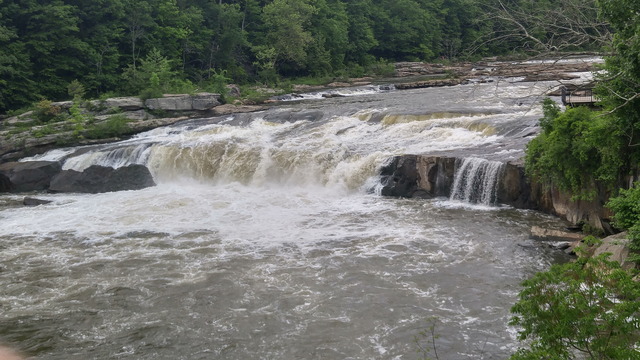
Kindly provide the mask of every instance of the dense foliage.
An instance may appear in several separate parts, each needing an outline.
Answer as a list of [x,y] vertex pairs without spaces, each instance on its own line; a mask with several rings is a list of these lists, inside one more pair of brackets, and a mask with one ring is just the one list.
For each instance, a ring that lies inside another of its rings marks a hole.
[[[590,197],[598,189],[606,189],[617,195],[611,198],[607,205],[614,213],[614,225],[621,230],[627,230],[632,252],[629,258],[639,264],[640,236],[640,186],[625,190],[629,177],[640,168],[640,40],[640,2],[633,0],[598,0],[602,15],[613,28],[612,55],[607,58],[603,72],[600,76],[596,94],[601,98],[602,110],[596,111],[582,107],[563,111],[549,99],[543,104],[544,116],[540,121],[542,133],[527,146],[526,171],[535,178],[554,184],[578,197]],[[596,258],[583,257],[576,262],[552,267],[550,271],[539,273],[532,279],[525,281],[517,303],[512,309],[514,316],[512,323],[521,327],[520,339],[530,342],[528,348],[519,350],[511,359],[640,359],[640,284],[632,277],[638,272],[622,270],[617,262],[607,262],[605,254]]]
[[544,117],[540,121],[542,133],[530,142],[527,147],[525,162],[527,174],[536,179],[551,183],[563,190],[571,192],[576,198],[592,198],[599,185],[612,189],[616,186],[626,164],[625,146],[616,130],[616,122],[614,117],[601,114],[586,107],[572,108],[562,112],[557,104],[550,99],[546,99],[543,104]]
[[[536,2],[525,0],[509,1],[509,10],[520,16],[513,17],[499,16],[501,9],[495,9],[495,2],[487,0],[117,0],[54,0],[50,1],[24,0],[0,0],[0,113],[28,105],[42,98],[59,100],[67,98],[67,85],[76,80],[86,88],[87,97],[94,98],[106,94],[138,95],[143,92],[149,95],[164,91],[182,92],[210,88],[212,77],[222,74],[235,83],[258,82],[275,84],[283,77],[361,76],[383,61],[451,59],[472,55],[495,55],[531,49],[548,43],[548,39],[563,39],[562,35],[543,31],[539,23],[535,32],[521,37],[520,22],[531,21],[531,14],[536,13],[539,20],[553,19],[566,3]],[[587,20],[595,20],[595,11],[583,11]],[[579,3],[591,4],[596,0],[586,0]]]
[[515,315],[512,320],[512,325],[520,326],[519,338],[530,342],[530,348],[519,350],[511,359],[603,359],[640,359],[640,321],[637,316],[640,311],[640,288],[629,273],[621,268],[617,262],[609,262],[602,256],[594,258],[583,258],[575,262],[553,266],[549,271],[539,273],[532,278],[524,282],[525,289],[519,294],[519,300],[511,310]]
[[552,182],[564,190],[568,190],[579,198],[590,198],[596,189],[601,188],[615,192],[623,183],[623,179],[637,169],[640,162],[640,60],[640,39],[640,20],[637,15],[640,11],[640,2],[627,0],[599,0],[600,11],[614,31],[612,46],[612,55],[607,57],[603,71],[598,77],[597,96],[601,99],[602,111],[594,111],[584,108],[568,109],[562,113],[551,100],[546,100],[543,106],[545,115],[541,120],[542,133],[528,145],[526,157],[526,167],[528,174],[540,180]]
[[636,184],[632,189],[621,189],[619,195],[610,199],[607,205],[614,213],[614,224],[618,229],[628,230],[627,236],[630,241],[629,247],[633,252],[631,259],[637,263],[640,263],[640,184]]

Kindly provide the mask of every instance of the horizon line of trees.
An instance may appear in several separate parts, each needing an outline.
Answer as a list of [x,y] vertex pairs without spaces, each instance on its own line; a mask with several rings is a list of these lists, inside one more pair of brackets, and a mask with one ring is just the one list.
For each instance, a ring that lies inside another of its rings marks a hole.
[[[426,61],[500,55],[533,50],[578,50],[600,48],[595,41],[552,43],[565,38],[547,23],[553,19],[565,25],[577,10],[550,1],[512,0],[505,2],[485,0],[91,0],[0,0],[0,113],[26,106],[42,98],[57,100],[68,98],[67,87],[74,80],[80,81],[91,98],[105,94],[138,95],[153,82],[166,91],[204,89],[222,79],[242,84],[257,82],[274,85],[283,77],[360,77],[380,63],[396,61]],[[597,9],[581,5],[580,18],[588,28],[582,32],[597,34],[607,26],[597,22]],[[592,6],[595,0],[578,2]]]

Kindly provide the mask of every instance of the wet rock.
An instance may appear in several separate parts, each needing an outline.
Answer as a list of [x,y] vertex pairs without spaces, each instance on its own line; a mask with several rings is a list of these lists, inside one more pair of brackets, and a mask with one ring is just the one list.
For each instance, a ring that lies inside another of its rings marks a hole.
[[47,204],[52,203],[52,201],[48,200],[41,199],[29,197],[25,197],[23,201],[23,205],[28,206],[35,206]]
[[268,108],[263,106],[249,105],[238,105],[226,104],[215,107],[211,112],[216,115],[225,115],[235,113],[242,113],[260,111]]
[[146,167],[142,165],[131,165],[115,169],[108,167],[93,165],[81,172],[73,170],[67,170],[63,171],[52,179],[49,189],[52,192],[57,192],[96,193],[130,190],[137,190],[156,185],[152,176]]
[[417,161],[417,156],[413,155],[397,156],[387,165],[382,168],[381,173],[383,187],[381,193],[383,196],[406,197],[413,197],[418,189],[419,176],[416,165]]
[[570,232],[554,229],[549,229],[536,226],[531,227],[531,236],[536,239],[541,240],[560,242],[569,242],[580,241],[586,236],[581,233]]
[[[504,168],[498,180],[497,202],[517,208],[537,210],[564,218],[572,224],[588,224],[594,228],[602,230],[606,233],[613,233],[609,222],[612,213],[604,205],[607,201],[607,192],[600,189],[597,197],[590,201],[578,200],[573,200],[570,194],[563,192],[551,185],[532,182],[525,176],[523,163],[519,162],[508,162]],[[455,173],[455,158],[436,156],[412,155],[402,155],[395,158],[381,170],[381,174],[383,187],[381,193],[386,196],[407,197],[420,197],[449,196]]]
[[61,171],[61,166],[59,162],[45,161],[32,161],[30,162],[11,162],[0,164],[0,174],[2,178],[0,182],[5,185],[0,185],[0,189],[5,189],[2,191],[18,192],[39,191],[48,189],[52,178]]
[[572,80],[581,77],[577,75],[562,73],[555,73],[551,72],[553,73],[549,73],[535,74],[527,75],[523,80],[523,82],[551,81]]
[[0,174],[0,193],[5,192],[9,192],[11,189],[11,182],[9,178],[5,175],[4,174]]
[[383,186],[381,194],[385,196],[430,198],[440,196],[449,196],[454,177],[455,167],[455,158],[432,156],[405,155],[395,157],[392,161],[381,170],[382,182]]

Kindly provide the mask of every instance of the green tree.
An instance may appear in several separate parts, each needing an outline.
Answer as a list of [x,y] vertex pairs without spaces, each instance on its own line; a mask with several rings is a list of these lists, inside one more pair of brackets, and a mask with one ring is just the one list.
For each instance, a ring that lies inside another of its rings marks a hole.
[[269,45],[275,49],[276,55],[276,66],[282,66],[284,62],[290,65],[299,67],[304,65],[307,55],[307,47],[313,40],[312,34],[309,30],[309,26],[313,15],[317,13],[317,9],[310,3],[310,0],[275,0],[263,8],[263,16],[264,22],[267,28],[267,34],[266,39]]
[[172,68],[171,61],[166,57],[161,55],[159,49],[153,49],[145,58],[140,61],[140,65],[134,70],[133,66],[129,66],[122,75],[125,81],[125,87],[127,92],[131,94],[140,94],[143,90],[148,89],[144,97],[149,98],[152,93],[154,97],[171,91],[176,85],[176,78],[177,74]]
[[[92,1],[74,0],[67,0],[67,3],[76,7],[79,19],[79,30],[78,35],[87,46],[82,60],[86,68],[74,76],[86,87],[88,95],[96,97],[105,92],[114,90],[120,82],[120,68],[126,61],[126,53],[119,46],[125,39],[126,18],[124,0],[96,0]],[[127,50],[128,46],[123,48]]]
[[523,283],[524,289],[520,292],[518,301],[511,310],[515,314],[510,324],[520,327],[519,340],[529,342],[529,348],[520,349],[511,359],[613,359],[640,359],[640,288],[629,273],[621,268],[618,263],[606,260],[606,255],[593,258],[581,258],[575,262],[562,265],[555,265],[548,271],[539,273]]
[[615,126],[611,128],[612,136],[618,136],[624,145],[619,155],[629,165],[623,171],[629,171],[629,167],[636,167],[640,162],[640,63],[639,59],[640,49],[640,19],[637,15],[640,11],[640,5],[637,1],[621,0],[600,0],[598,2],[602,10],[602,14],[609,22],[614,31],[612,55],[607,57],[603,75],[599,77],[598,93],[606,110],[615,118]]
[[347,63],[353,63],[361,65],[367,65],[374,59],[370,52],[378,43],[373,30],[373,5],[371,0],[355,0],[347,3],[347,10],[349,22],[348,29],[348,45],[346,49],[345,59]]
[[348,46],[348,30],[349,22],[345,4],[338,0],[315,0],[313,4],[317,10],[317,14],[312,17],[310,30],[313,35],[313,39],[308,49],[307,66],[312,74],[318,76],[327,75],[343,67]]
[[398,60],[427,60],[432,59],[438,54],[438,45],[440,41],[439,31],[440,27],[439,21],[426,3],[420,3],[415,0],[384,0],[378,5],[374,14],[374,31],[378,44],[373,50],[374,54],[387,59]]

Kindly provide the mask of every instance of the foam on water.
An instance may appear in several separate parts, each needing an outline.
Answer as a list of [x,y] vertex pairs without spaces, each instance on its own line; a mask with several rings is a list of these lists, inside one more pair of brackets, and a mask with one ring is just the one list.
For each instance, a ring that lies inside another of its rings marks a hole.
[[[552,256],[528,240],[529,225],[544,223],[560,226],[553,218],[506,208],[457,207],[448,202],[384,198],[365,192],[376,183],[378,169],[394,154],[411,153],[479,151],[498,144],[509,155],[520,146],[510,142],[531,125],[520,120],[531,114],[509,98],[503,104],[489,105],[486,89],[519,97],[529,89],[478,86],[410,91],[385,97],[359,97],[373,103],[350,105],[343,99],[331,99],[353,111],[323,107],[323,117],[289,121],[275,111],[194,121],[144,133],[124,142],[97,146],[82,154],[69,150],[44,155],[48,159],[66,159],[65,168],[80,169],[93,164],[143,163],[150,168],[159,185],[145,190],[100,194],[39,194],[53,203],[23,208],[15,195],[0,196],[0,336],[4,341],[23,345],[37,358],[154,358],[401,359],[415,353],[415,337],[428,326],[424,319],[440,318],[438,349],[441,358],[476,359],[479,347],[496,358],[507,358],[515,343],[513,329],[506,326],[520,281],[552,263]],[[462,107],[461,103],[485,106],[479,114]],[[401,121],[378,121],[387,114]],[[476,91],[487,99],[477,100],[470,93]],[[445,112],[447,116],[425,116]]]

